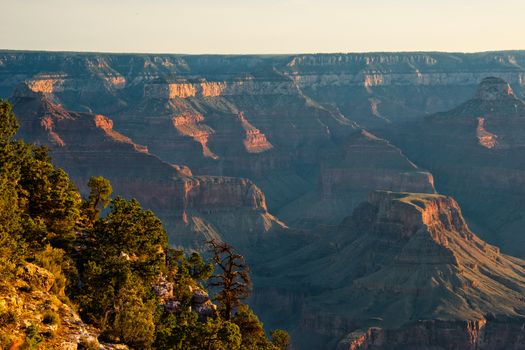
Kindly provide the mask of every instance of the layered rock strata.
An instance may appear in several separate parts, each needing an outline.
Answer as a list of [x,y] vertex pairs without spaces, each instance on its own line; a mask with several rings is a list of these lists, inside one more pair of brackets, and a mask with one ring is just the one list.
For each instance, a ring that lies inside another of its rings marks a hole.
[[448,111],[433,114],[416,123],[410,123],[395,131],[390,132],[389,136],[412,159],[433,173],[440,192],[453,195],[462,205],[469,221],[477,228],[480,235],[487,240],[500,246],[507,252],[525,257],[525,247],[520,230],[524,222],[519,213],[525,208],[525,204],[521,198],[525,181],[525,155],[524,151],[525,121],[525,103],[517,97],[508,83],[500,78],[488,77],[480,83],[476,92],[471,99]]
[[27,141],[51,147],[53,160],[57,165],[66,169],[83,192],[89,177],[101,175],[109,179],[112,183],[115,193],[127,197],[135,197],[146,207],[152,209],[161,217],[171,233],[172,243],[200,248],[204,241],[211,238],[222,239],[241,245],[252,243],[268,231],[284,229],[284,225],[267,211],[265,196],[255,184],[247,179],[207,176],[194,176],[189,168],[164,162],[149,152],[147,147],[137,144],[129,137],[114,130],[113,121],[106,116],[72,112],[51,101],[45,94],[37,93],[22,85],[13,98],[14,111],[19,118],[21,126],[19,136]]
[[490,349],[519,348],[523,345],[525,318],[525,261],[502,254],[498,248],[481,240],[468,227],[457,204],[452,198],[434,194],[399,193],[375,191],[339,226],[326,228],[317,232],[320,237],[288,254],[281,251],[275,254],[282,257],[268,263],[265,270],[258,275],[259,286],[264,290],[270,274],[285,271],[286,276],[294,276],[293,283],[285,278],[274,278],[272,283],[292,294],[303,295],[302,308],[295,313],[301,321],[296,328],[298,338],[308,334],[306,343],[301,343],[302,348],[372,349],[459,349]]

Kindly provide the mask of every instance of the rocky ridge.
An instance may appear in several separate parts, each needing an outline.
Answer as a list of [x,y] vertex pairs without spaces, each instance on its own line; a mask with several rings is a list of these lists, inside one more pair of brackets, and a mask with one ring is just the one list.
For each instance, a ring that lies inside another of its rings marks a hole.
[[339,224],[355,206],[365,199],[370,191],[377,190],[407,191],[412,192],[431,193],[435,192],[432,174],[420,168],[414,164],[395,146],[363,129],[357,129],[354,133],[343,139],[336,150],[324,154],[320,161],[320,169],[316,187],[305,195],[280,209],[276,214],[291,225],[307,228],[311,228],[320,223],[327,224]]
[[[265,232],[282,229],[286,226],[267,212],[265,195],[251,180],[227,177],[194,176],[188,167],[165,163],[149,152],[147,147],[137,144],[129,137],[114,130],[113,120],[105,116],[66,111],[63,107],[55,103],[45,94],[29,91],[22,86],[15,95],[13,99],[15,113],[20,116],[21,129],[19,136],[29,142],[51,146],[54,163],[68,171],[82,190],[90,176],[102,175],[110,180],[116,193],[126,197],[136,197],[146,207],[153,209],[163,220],[171,233],[176,228],[177,235],[172,235],[173,243],[198,247],[206,240],[212,238],[221,238],[226,233],[230,241],[244,244],[259,239]],[[248,226],[252,236],[245,237],[236,235]]]
[[[324,228],[313,242],[288,253],[275,253],[285,257],[269,263],[270,269],[265,274],[286,271],[286,276],[294,276],[293,284],[277,277],[272,283],[289,292],[301,293],[307,287],[313,293],[303,296],[302,311],[295,315],[303,319],[295,328],[298,335],[317,333],[317,341],[323,339],[335,346],[334,340],[340,341],[339,349],[384,349],[399,348],[430,349],[434,346],[446,349],[456,349],[459,343],[465,349],[487,349],[520,348],[525,335],[521,327],[525,324],[525,261],[502,254],[497,248],[479,239],[467,226],[457,203],[451,198],[435,194],[400,193],[375,191],[340,226]],[[259,285],[263,290],[268,279],[259,275]],[[316,344],[307,339],[302,347],[315,348]]]
[[518,229],[523,223],[519,213],[524,206],[521,196],[521,185],[525,180],[523,162],[525,156],[523,152],[525,129],[525,102],[518,98],[508,83],[500,78],[489,77],[481,81],[471,99],[448,111],[438,113],[428,116],[421,121],[407,124],[395,131],[388,133],[390,138],[412,159],[430,171],[434,176],[440,192],[453,195],[462,205],[469,220],[483,238],[501,247],[506,251],[521,257],[524,253],[521,236]]

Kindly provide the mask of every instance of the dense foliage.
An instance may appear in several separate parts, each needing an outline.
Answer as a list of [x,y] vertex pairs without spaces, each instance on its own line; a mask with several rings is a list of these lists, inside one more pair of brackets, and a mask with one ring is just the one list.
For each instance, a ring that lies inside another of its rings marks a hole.
[[[241,300],[249,294],[250,288],[248,270],[241,255],[235,253],[232,247],[214,242],[213,260],[218,267],[215,276],[213,264],[205,262],[198,253],[188,254],[168,247],[167,235],[159,219],[150,210],[144,210],[136,200],[117,197],[111,199],[112,188],[108,180],[101,177],[92,177],[88,184],[91,193],[83,200],[65,171],[53,165],[46,149],[14,139],[19,124],[6,101],[0,101],[0,282],[15,280],[19,268],[30,262],[45,268],[55,276],[52,292],[73,304],[79,311],[84,321],[92,324],[101,330],[101,339],[110,342],[121,342],[138,349],[285,349],[289,347],[289,337],[285,331],[274,331],[269,341],[258,318]],[[192,309],[196,295],[207,295],[205,287],[210,277],[217,290],[218,309],[208,300],[208,314]],[[37,347],[42,338],[33,325],[26,330],[26,348]],[[44,322],[59,322],[54,314],[48,314]],[[158,292],[164,288],[170,292]]]

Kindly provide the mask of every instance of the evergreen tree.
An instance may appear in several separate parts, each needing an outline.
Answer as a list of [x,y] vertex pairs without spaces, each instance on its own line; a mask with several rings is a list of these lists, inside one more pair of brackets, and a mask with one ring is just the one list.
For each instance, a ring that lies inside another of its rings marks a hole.
[[54,167],[49,156],[46,148],[18,143],[16,161],[19,177],[17,184],[19,203],[22,210],[22,220],[25,239],[34,250],[42,249],[48,244],[69,250],[75,238],[75,231],[81,215],[80,210],[81,198],[79,192],[71,182],[67,174],[64,170]]
[[12,140],[18,128],[18,123],[14,115],[11,111],[11,105],[5,101],[0,100],[0,278],[7,278],[12,272],[17,264],[22,260],[23,256],[21,244],[21,226],[19,204],[17,186],[19,175],[15,160],[15,153],[16,147]]
[[279,350],[286,350],[290,349],[291,345],[291,340],[290,335],[286,331],[278,329],[270,332],[271,336],[272,342]]
[[86,228],[91,228],[100,217],[102,209],[106,208],[110,202],[110,197],[112,193],[112,187],[109,181],[100,175],[95,177],[91,177],[88,182],[88,186],[90,190],[90,193],[86,201],[83,202],[82,207],[82,211],[86,222],[84,224]]

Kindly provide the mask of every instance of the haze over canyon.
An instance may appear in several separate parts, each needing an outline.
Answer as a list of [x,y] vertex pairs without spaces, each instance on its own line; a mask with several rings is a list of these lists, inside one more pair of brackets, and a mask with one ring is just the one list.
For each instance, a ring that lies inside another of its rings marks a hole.
[[225,241],[239,249],[250,265],[255,289],[249,303],[268,328],[282,328],[291,332],[294,349],[364,350],[369,349],[525,349],[525,107],[525,51],[504,51],[466,54],[433,52],[398,53],[271,55],[209,55],[119,54],[1,50],[0,55],[0,97],[10,100],[21,126],[17,138],[49,147],[54,164],[66,170],[84,195],[89,177],[101,175],[110,180],[115,194],[138,199],[145,208],[152,209],[166,227],[170,245],[205,253],[207,240]]

